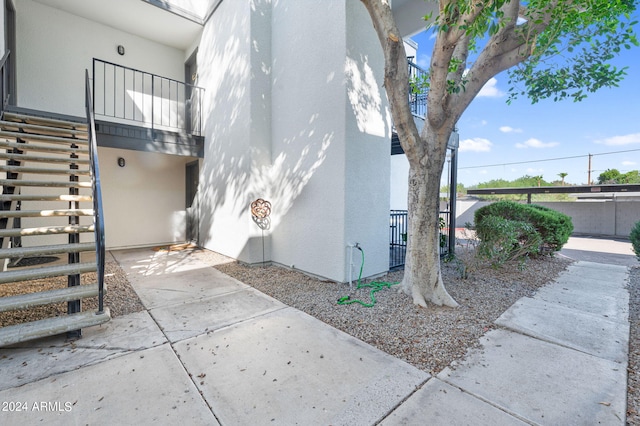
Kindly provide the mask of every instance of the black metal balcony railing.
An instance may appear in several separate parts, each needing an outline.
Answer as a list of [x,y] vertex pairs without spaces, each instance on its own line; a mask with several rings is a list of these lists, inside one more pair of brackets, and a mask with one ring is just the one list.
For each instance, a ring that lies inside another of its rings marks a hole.
[[152,129],[181,132],[198,136],[202,136],[202,104],[204,89],[180,81],[127,67],[98,59],[93,59],[93,109],[96,117],[102,117],[125,124],[141,125]]
[[412,113],[417,116],[424,118],[426,114],[427,94],[427,88],[424,86],[428,72],[414,63],[408,57],[408,69],[410,85],[409,102]]

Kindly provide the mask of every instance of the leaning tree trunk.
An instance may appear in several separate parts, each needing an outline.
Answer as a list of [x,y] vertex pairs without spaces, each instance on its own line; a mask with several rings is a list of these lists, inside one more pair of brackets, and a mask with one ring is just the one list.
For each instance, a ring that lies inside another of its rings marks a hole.
[[404,278],[402,282],[402,290],[413,298],[413,302],[426,308],[427,302],[453,307],[459,306],[445,289],[441,276],[439,251],[439,200],[440,180],[446,152],[446,144],[448,140],[448,135],[431,132],[426,136],[434,147],[429,156],[418,161],[410,161],[408,201],[408,236]]

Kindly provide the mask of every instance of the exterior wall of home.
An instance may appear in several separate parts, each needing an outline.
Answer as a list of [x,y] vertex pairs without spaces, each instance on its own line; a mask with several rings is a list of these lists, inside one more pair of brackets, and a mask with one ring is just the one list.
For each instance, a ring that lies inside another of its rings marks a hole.
[[250,21],[252,16],[249,3],[223,1],[205,26],[198,50],[198,84],[207,90],[203,106],[203,124],[205,139],[205,158],[200,171],[200,243],[207,248],[246,262],[257,261],[247,243],[260,237],[260,233],[251,220],[248,205],[258,196],[269,198],[255,188],[259,179],[261,158],[270,155],[252,146],[251,129],[253,122],[251,115],[251,63],[252,45]]
[[[30,0],[15,1],[17,25],[17,61],[18,106],[80,117],[85,117],[84,92],[84,69],[91,71],[93,57],[180,80],[184,79],[184,62],[185,52],[153,42]],[[99,148],[103,189],[107,247],[111,248],[185,241],[184,205],[185,201],[184,165],[193,158],[123,150]],[[23,245],[66,242],[66,235],[41,237],[23,238]],[[66,208],[68,203],[59,203],[25,202],[22,209]],[[27,187],[22,189],[23,194],[56,193],[56,189]],[[23,221],[23,227],[38,226],[37,219],[28,218]],[[116,159],[120,156],[127,160],[127,168],[117,168]],[[116,45],[125,45],[126,52],[124,56],[117,55]],[[92,235],[82,234],[81,241],[92,241]],[[23,178],[37,180],[42,177],[24,175]],[[59,218],[59,225],[66,224],[67,218]],[[81,223],[90,223],[89,218],[82,218]]]
[[[383,84],[384,78],[384,57],[376,34],[367,11],[359,1],[346,1],[347,51],[346,84],[347,88],[346,111],[346,128],[345,221],[345,239],[347,244],[359,242],[366,254],[364,276],[370,276],[387,272],[389,265],[389,256],[390,164],[391,114]],[[354,278],[359,270],[355,269]]]
[[[92,70],[92,58],[97,58],[182,81],[184,77],[184,66],[185,52],[153,42],[30,0],[20,0],[15,2],[16,9],[17,43],[17,76],[18,106],[84,117],[84,77],[85,69]],[[115,48],[119,45],[123,45],[127,51],[124,56],[119,56]]]
[[[106,244],[110,249],[180,242],[185,242],[185,165],[195,158],[110,148],[98,148],[99,154],[104,212]],[[117,160],[120,156],[125,159],[125,167],[118,166]]]
[[[347,279],[347,244],[359,242],[367,252],[366,276],[388,270],[389,150],[390,128],[385,95],[382,88],[382,55],[364,7],[358,2],[328,1],[313,3],[285,0],[273,3],[265,0],[252,2],[222,2],[207,24],[198,52],[199,82],[207,91],[205,135],[207,139],[205,159],[201,173],[201,243],[206,247],[249,263],[262,262],[262,231],[251,219],[249,204],[258,197],[271,201],[273,207],[269,229],[265,230],[265,259],[341,282]],[[322,34],[323,43],[318,43],[318,34]]]

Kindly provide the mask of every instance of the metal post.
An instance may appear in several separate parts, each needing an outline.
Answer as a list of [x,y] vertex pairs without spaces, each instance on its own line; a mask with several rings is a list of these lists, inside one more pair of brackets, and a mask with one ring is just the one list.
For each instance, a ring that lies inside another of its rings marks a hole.
[[448,256],[455,256],[455,238],[456,216],[457,186],[457,146],[451,149],[451,170],[450,191],[449,225],[448,244]]
[[151,104],[152,102],[151,109],[151,125],[152,135],[154,131],[154,122],[155,116],[154,118],[155,110],[155,76],[152,75],[151,80]]
[[450,189],[449,225],[448,242],[448,256],[455,256],[455,244],[456,214],[457,190],[457,153],[459,145],[459,135],[455,127],[447,143],[447,148],[451,150],[450,161],[451,174],[449,183]]

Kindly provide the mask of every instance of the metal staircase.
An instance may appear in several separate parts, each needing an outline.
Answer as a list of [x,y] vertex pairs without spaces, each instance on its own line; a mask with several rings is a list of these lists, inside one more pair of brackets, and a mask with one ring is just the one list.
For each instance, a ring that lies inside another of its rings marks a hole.
[[[110,321],[109,309],[103,306],[104,251],[97,158],[93,154],[96,150],[92,129],[92,115],[88,109],[89,127],[84,123],[5,112],[0,123],[0,169],[2,192],[0,196],[0,261],[4,266],[0,275],[0,285],[19,286],[23,281],[67,276],[68,287],[34,293],[24,293],[0,298],[0,312],[24,309],[55,303],[67,302],[68,314],[0,328],[0,347],[37,338],[68,332],[71,337],[79,337],[82,328]],[[56,256],[62,259],[52,266],[32,265],[8,269],[9,265],[20,265],[20,259],[36,259]],[[81,299],[98,296],[98,310],[82,312]],[[81,284],[81,274],[97,272],[97,283]]]

